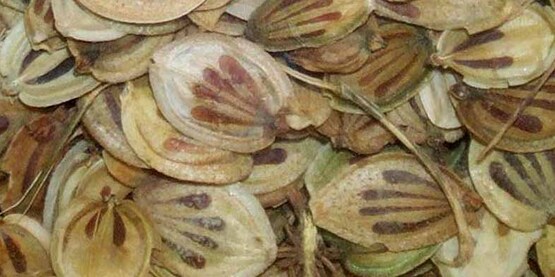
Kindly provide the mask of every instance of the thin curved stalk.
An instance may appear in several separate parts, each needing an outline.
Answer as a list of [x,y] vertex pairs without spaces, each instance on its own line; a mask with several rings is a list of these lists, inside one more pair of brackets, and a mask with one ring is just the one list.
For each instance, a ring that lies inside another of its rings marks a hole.
[[328,89],[340,97],[351,101],[358,106],[369,115],[377,120],[392,133],[404,145],[416,156],[438,184],[446,196],[454,215],[458,230],[459,248],[459,253],[453,262],[443,261],[447,265],[458,267],[466,263],[471,256],[474,248],[475,243],[470,231],[470,228],[466,220],[462,205],[459,200],[462,196],[454,185],[446,181],[437,165],[422,151],[413,143],[408,138],[399,128],[389,121],[379,107],[373,102],[363,97],[343,83],[339,86],[334,85],[306,75],[289,68],[284,71],[292,77],[316,86]]

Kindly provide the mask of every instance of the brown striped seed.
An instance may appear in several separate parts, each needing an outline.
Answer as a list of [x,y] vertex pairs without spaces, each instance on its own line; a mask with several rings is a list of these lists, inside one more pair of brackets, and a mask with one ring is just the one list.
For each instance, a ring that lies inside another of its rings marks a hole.
[[530,231],[542,228],[555,213],[555,161],[555,150],[550,150],[541,152],[522,154],[498,151],[494,151],[478,164],[476,160],[478,153],[485,147],[474,140],[470,146],[469,159],[469,170],[475,187],[489,210],[506,225],[517,230]]
[[302,0],[298,1],[282,0],[271,0],[263,2],[250,17],[247,27],[246,35],[249,39],[262,44],[267,51],[281,51],[297,49],[303,47],[316,47],[328,44],[346,36],[365,22],[373,8],[373,2],[364,0]]
[[163,249],[153,258],[172,271],[182,276],[200,275],[207,276],[256,276],[275,261],[277,249],[274,235],[267,216],[255,197],[239,186],[211,187],[158,180],[147,185],[139,187],[134,194],[135,201],[153,218],[155,225],[162,238]]
[[[451,68],[463,75],[465,83],[480,88],[504,88],[510,86],[520,85],[528,82],[543,74],[555,59],[555,53],[553,45],[555,45],[555,13],[551,7],[534,4],[529,7],[518,16],[496,28],[481,33],[470,35],[463,31],[445,31],[442,35],[437,46],[439,52],[432,57],[433,61],[442,66]],[[524,35],[527,40],[521,40]]]
[[333,83],[344,83],[366,98],[376,103],[385,113],[406,102],[417,93],[416,85],[422,81],[428,71],[426,64],[432,49],[431,43],[422,29],[399,23],[387,23],[380,26],[376,33],[385,41],[385,47],[371,54],[365,65],[356,72],[349,74],[338,74],[330,76]]
[[[362,159],[341,169],[333,179],[315,191],[310,200],[310,205],[315,224],[332,232],[350,241],[366,247],[372,247],[376,244],[382,244],[390,250],[396,252],[414,249],[442,242],[456,234],[457,230],[449,203],[440,188],[412,155],[396,152],[375,155]],[[444,178],[457,187],[458,194],[471,218],[479,202],[474,194],[467,190],[457,176],[445,173]]]
[[380,0],[376,0],[376,9],[378,14],[398,20],[413,24],[424,26],[428,28],[439,30],[445,30],[465,28],[471,33],[477,33],[497,26],[523,10],[528,1],[524,0],[467,0],[463,1],[453,0],[436,0],[432,1],[426,0],[398,1]]
[[283,118],[288,99],[293,93],[293,88],[287,76],[278,67],[274,60],[258,46],[242,38],[230,38],[215,34],[195,34],[174,42],[160,49],[153,57],[154,63],[150,66],[149,75],[156,102],[165,118],[182,133],[205,144],[236,152],[249,153],[265,148],[272,143],[278,133],[288,129]]
[[165,120],[158,110],[154,97],[147,78],[141,78],[127,84],[126,92],[122,96],[122,123],[124,133],[131,147],[144,163],[161,173],[171,177],[186,181],[199,182],[213,184],[227,184],[238,181],[248,176],[252,169],[252,160],[249,155],[235,153],[206,145],[179,132]]
[[119,201],[110,194],[110,188],[103,191],[102,196],[104,200],[81,198],[72,202],[68,208],[63,211],[54,226],[51,250],[51,257],[54,270],[58,276],[143,276],[148,272],[152,250],[159,242],[150,222],[136,206],[134,202],[127,200]]
[[[486,90],[476,89],[459,84],[452,87],[451,91],[459,119],[475,138],[484,143],[490,142],[497,133],[524,99],[528,97],[531,92],[525,88],[495,89]],[[555,125],[552,124],[552,120],[555,116],[555,100],[554,79],[551,78],[526,109],[515,121],[495,147],[502,150],[514,152],[536,152],[555,148]]]

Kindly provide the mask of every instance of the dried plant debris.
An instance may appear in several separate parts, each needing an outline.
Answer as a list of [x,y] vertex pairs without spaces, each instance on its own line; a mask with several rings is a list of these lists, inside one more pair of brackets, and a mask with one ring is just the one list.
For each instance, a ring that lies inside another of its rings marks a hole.
[[180,276],[309,277],[456,277],[477,276],[546,277],[555,275],[555,122],[555,0],[115,0],[0,0],[0,276],[129,276],[176,277]]

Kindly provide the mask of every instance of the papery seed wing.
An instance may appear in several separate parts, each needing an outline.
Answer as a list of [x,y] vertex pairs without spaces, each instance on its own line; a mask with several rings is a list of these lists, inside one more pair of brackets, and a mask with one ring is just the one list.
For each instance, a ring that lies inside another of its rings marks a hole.
[[81,6],[73,0],[51,0],[52,8],[56,30],[66,37],[87,41],[107,41],[117,39],[122,37],[127,33],[116,29],[107,23],[95,17],[92,13]]
[[291,51],[286,54],[289,60],[301,66],[307,70],[316,72],[339,73],[350,73],[357,70],[365,64],[370,55],[370,51],[366,27],[362,26],[347,36],[335,42],[316,48],[302,48]]
[[154,63],[150,68],[150,80],[158,106],[169,122],[183,134],[209,145],[237,152],[253,152],[264,148],[270,144],[283,125],[280,114],[292,92],[292,86],[288,78],[277,66],[275,60],[256,45],[241,38],[230,38],[214,34],[195,34],[174,42],[159,50],[154,56]]
[[209,31],[213,31],[215,29],[220,17],[225,13],[226,7],[224,6],[215,9],[209,10],[196,10],[192,12],[187,15],[190,20],[197,25]]
[[373,1],[361,0],[268,0],[258,7],[249,19],[246,34],[249,39],[262,44],[267,51],[280,51],[291,50],[303,47],[316,47],[325,45],[346,36],[366,21],[373,8]]
[[[442,34],[438,43],[438,52],[434,58],[435,62],[445,67],[449,67],[463,75],[465,84],[481,88],[502,88],[524,84],[541,75],[552,63],[555,59],[555,13],[552,8],[536,4],[529,7],[518,16],[498,27],[478,34],[470,35],[461,30],[447,31]],[[523,40],[524,35],[527,39]]]
[[129,35],[113,41],[105,42],[90,43],[73,40],[69,40],[68,47],[71,53],[75,58],[76,70],[81,73],[91,73],[97,79],[104,82],[115,83],[124,82],[138,77],[147,73],[152,54],[160,47],[170,42],[173,38],[173,34],[159,36],[143,36]]
[[261,273],[275,260],[277,250],[275,238],[268,219],[257,199],[245,190],[237,186],[215,187],[198,186],[172,183],[152,183],[154,184],[139,187],[135,192],[134,199],[152,217],[165,245],[168,250],[164,253],[163,264],[183,276],[197,275],[210,276],[255,276]]
[[86,172],[95,162],[99,158],[94,156],[91,152],[94,148],[92,144],[84,140],[79,140],[67,151],[62,159],[53,170],[46,192],[42,219],[43,225],[47,230],[51,231],[55,221],[60,213],[65,209],[73,198],[83,176]]
[[340,173],[341,169],[348,167],[351,161],[356,161],[355,155],[353,153],[346,151],[339,151],[332,148],[331,144],[327,144],[319,149],[319,152],[308,167],[304,175],[304,181],[307,189],[311,197],[315,197],[318,190],[326,186],[334,177]]
[[[134,166],[144,168],[148,167],[135,153],[127,141],[123,132],[121,120],[121,104],[120,97],[124,88],[123,84],[109,86],[102,90],[89,107],[83,116],[82,123],[90,135],[107,151],[119,159]],[[83,99],[78,102],[81,104],[87,101]]]
[[[531,91],[520,89],[492,90],[479,90],[458,86],[454,90],[457,114],[462,122],[475,138],[485,143],[491,141],[501,128],[516,110],[522,101],[530,95]],[[496,144],[495,148],[513,152],[536,152],[555,148],[555,127],[552,123],[555,113],[555,89],[553,80],[550,80],[519,116],[500,141]]]
[[31,43],[34,50],[45,50],[50,52],[64,48],[66,46],[64,41],[61,36],[54,27],[54,16],[50,0],[32,0],[26,10],[24,16],[26,33]]
[[28,276],[52,276],[52,270],[48,256],[49,254],[49,245],[50,236],[46,230],[44,230],[39,223],[32,219],[20,214],[13,214],[4,218],[0,228],[0,256],[2,268],[2,275],[7,276],[21,277]]
[[477,155],[485,147],[473,140],[469,152],[469,169],[476,191],[480,194],[489,210],[504,223],[514,229],[528,231],[536,230],[542,228],[550,217],[555,214],[555,151],[551,150],[542,152],[523,154],[516,154],[507,152],[493,151],[480,163],[476,163]]
[[82,75],[75,75],[75,61],[67,49],[63,49],[50,53],[40,51],[33,51],[25,36],[23,22],[21,22],[12,29],[2,45],[0,49],[0,74],[5,77],[3,90],[8,93],[13,94],[17,94],[22,102],[30,106],[42,107],[55,105],[81,96],[94,89],[99,83],[92,76]]
[[93,12],[101,16],[117,21],[142,24],[147,23],[157,23],[169,21],[180,17],[190,12],[202,4],[206,0],[190,0],[186,1],[162,0],[151,2],[139,2],[132,0],[118,0],[110,2],[99,0],[76,0],[81,4]]
[[398,20],[413,24],[424,26],[428,28],[439,30],[444,30],[465,28],[471,33],[477,33],[498,26],[511,17],[522,11],[528,1],[522,0],[467,0],[463,1],[453,0],[426,0],[398,1],[376,0],[376,10],[378,14]]
[[74,202],[61,214],[54,227],[51,250],[52,263],[57,276],[143,276],[147,274],[149,268],[151,252],[155,241],[155,236],[150,222],[132,201],[126,200],[116,205],[112,202],[104,203],[102,201],[82,199]]
[[551,225],[546,225],[544,235],[537,243],[535,247],[538,259],[538,263],[542,272],[544,276],[548,276],[554,272],[555,272],[555,226]]
[[371,54],[365,65],[354,73],[331,75],[331,81],[337,83],[345,83],[356,92],[380,106],[384,112],[392,109],[406,102],[417,93],[415,86],[423,80],[428,71],[426,64],[432,50],[430,41],[421,29],[407,25],[396,23],[388,23],[379,27],[378,33],[386,43],[385,47]]
[[264,0],[237,0],[230,2],[227,6],[226,12],[243,20],[248,21],[254,11],[260,6],[264,3]]
[[200,141],[191,138],[180,133],[175,129],[163,118],[158,109],[147,79],[142,79],[128,83],[127,92],[122,97],[122,118],[123,130],[131,147],[146,164],[164,174],[182,180],[218,184],[224,184],[238,181],[248,176],[252,168],[252,159],[249,155],[235,153],[205,145]]
[[[415,249],[444,241],[456,234],[457,229],[449,203],[440,188],[413,155],[392,152],[376,155],[360,160],[342,171],[329,183],[311,196],[310,205],[315,224],[334,233],[343,238],[366,247],[382,244],[390,250],[395,252]],[[468,196],[460,197],[469,212],[478,202],[465,202],[469,199],[474,199],[471,192],[465,189],[458,177],[446,170],[444,178],[451,184],[457,187],[461,194]]]
[[434,69],[430,74],[419,86],[418,91],[419,89],[418,95],[423,105],[422,105],[427,116],[430,121],[439,128],[448,129],[460,128],[462,125],[457,116],[454,108],[449,96],[449,90],[456,81],[453,75],[448,73],[443,73]]
[[[309,164],[315,157],[322,145],[318,140],[309,137],[304,139],[293,141],[282,141],[274,143],[269,147],[260,151],[253,153],[253,170],[248,178],[238,183],[240,185],[248,191],[255,195],[265,194],[283,189],[296,180],[304,173]],[[283,193],[282,201],[287,196]]]
[[395,138],[381,123],[373,118],[366,115],[345,113],[333,112],[327,120],[316,129],[319,133],[329,137],[334,146],[338,148],[345,148],[360,154],[372,154],[381,151],[386,145],[394,142]]
[[430,246],[414,250],[399,252],[367,253],[356,253],[349,252],[346,257],[344,263],[346,270],[359,276],[400,276],[416,268],[430,258],[437,250],[439,246],[437,245]]
[[492,276],[521,276],[528,266],[528,250],[541,236],[541,230],[530,232],[523,232],[511,229],[495,218],[489,211],[485,210],[480,221],[478,228],[471,229],[472,235],[476,242],[473,254],[467,264],[459,267],[453,267],[445,265],[445,261],[452,261],[458,252],[457,239],[456,237],[444,243],[436,254],[433,260],[443,276],[456,277],[477,276],[486,272]]
[[91,165],[85,168],[86,169],[77,181],[77,185],[71,198],[82,198],[93,199],[101,202],[106,196],[104,194],[108,191],[110,195],[118,199],[123,199],[132,191],[132,187],[129,187],[115,179],[109,172],[103,160],[101,159],[95,159]]
[[203,11],[217,9],[223,7],[224,7],[232,0],[206,0],[200,6],[195,9],[195,11]]
[[135,167],[124,162],[119,160],[111,155],[106,151],[102,151],[102,157],[108,171],[112,177],[123,184],[127,187],[134,188],[138,187],[140,185],[147,184],[152,176],[156,176],[157,178],[161,177],[152,170]]
[[290,99],[288,106],[290,115],[289,113],[286,117],[286,122],[293,130],[300,130],[312,126],[317,127],[323,124],[328,119],[332,112],[332,110],[329,104],[329,100],[321,94],[318,88],[298,82],[292,82],[295,89],[295,93]]
[[[19,129],[6,151],[0,167],[5,172],[9,174],[9,178],[7,184],[7,193],[1,204],[2,210],[16,203],[20,198],[30,187],[39,173],[45,170],[53,156],[61,145],[63,139],[67,134],[68,131],[66,127],[75,115],[74,111],[67,110],[61,107],[54,112],[40,116]],[[14,212],[22,212],[28,205],[32,205],[29,214],[36,218],[42,218],[45,188],[43,187],[35,201],[31,204],[28,197]],[[35,192],[36,188],[32,190]]]

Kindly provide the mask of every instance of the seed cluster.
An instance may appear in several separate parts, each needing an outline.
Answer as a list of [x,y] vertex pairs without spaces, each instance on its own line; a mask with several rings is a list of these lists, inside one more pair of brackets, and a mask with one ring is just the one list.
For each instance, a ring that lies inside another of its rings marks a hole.
[[555,271],[555,123],[555,1],[525,0],[146,0],[0,0],[0,247],[0,276],[475,276],[552,276]]

